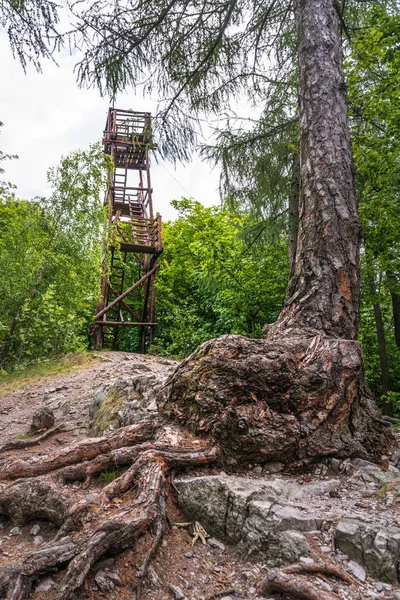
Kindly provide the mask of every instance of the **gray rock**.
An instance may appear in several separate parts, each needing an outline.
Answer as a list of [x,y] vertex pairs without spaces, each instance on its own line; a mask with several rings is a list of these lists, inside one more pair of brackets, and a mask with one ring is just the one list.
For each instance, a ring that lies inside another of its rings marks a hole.
[[348,567],[358,580],[359,579],[363,583],[366,579],[366,573],[363,567],[354,561],[349,561],[348,566]]
[[400,591],[394,591],[393,594],[393,600],[400,600]]
[[280,561],[279,564],[286,563],[293,563],[298,561],[300,555],[304,555],[310,552],[310,548],[306,538],[303,534],[296,531],[282,531],[284,532],[273,533],[275,532],[270,533],[268,540],[269,543],[268,548],[264,548],[264,554],[273,561]]
[[149,370],[150,374],[143,374],[121,377],[109,386],[102,385],[95,391],[89,413],[92,420],[92,433],[101,434],[104,429],[104,419],[102,415],[107,411],[107,426],[121,427],[134,424],[157,415],[158,413],[156,400],[158,391],[165,381],[167,377],[153,373],[146,365],[145,370]]
[[314,531],[318,528],[316,520],[305,513],[297,509],[290,506],[284,506],[282,507],[278,507],[275,511],[275,506],[272,510],[274,520],[277,521],[277,529],[282,530],[292,530],[305,532]]
[[10,535],[13,536],[18,536],[22,534],[22,529],[21,531],[20,527],[16,526],[17,527],[12,528],[10,532]]
[[330,584],[323,580],[318,577],[316,577],[316,582],[322,587],[328,591],[332,591],[333,589],[331,585]]
[[384,582],[397,583],[400,555],[400,528],[387,528],[367,517],[349,515],[341,518],[335,533],[335,540],[338,548],[352,559],[364,567],[374,576]]
[[173,595],[175,599],[176,600],[184,600],[185,596],[185,595],[182,590],[179,586],[169,585],[169,588]]
[[330,461],[330,466],[332,470],[336,473],[339,473],[341,462],[339,459],[333,458]]
[[34,544],[37,546],[43,544],[44,540],[42,536],[37,535],[37,536],[34,537]]
[[358,484],[370,483],[379,484],[400,482],[400,473],[389,471],[385,471],[381,469],[376,465],[367,461],[360,459],[356,459],[352,462],[360,468],[352,475],[349,481]]
[[40,531],[40,525],[38,524],[34,524],[31,529],[30,532],[30,534],[36,536]]
[[156,400],[153,400],[147,407],[147,411],[150,412],[157,412],[158,410]]
[[305,564],[314,564],[314,560],[313,559],[309,557],[305,557],[301,556],[299,560],[299,562],[301,562]]
[[151,372],[151,368],[148,366],[142,363],[133,363],[133,365],[132,365],[135,370]]
[[377,583],[376,583],[375,587],[378,592],[384,591],[384,587],[383,583],[379,582]]
[[122,582],[117,572],[113,571],[108,571],[107,569],[106,574],[107,578],[113,582],[115,586],[116,585],[122,585]]
[[396,467],[400,467],[400,450],[398,450],[392,455],[391,460],[391,461]]
[[89,415],[92,420],[103,403],[107,396],[108,392],[109,386],[103,385],[95,390],[93,397],[92,403],[89,409]]
[[328,468],[325,464],[321,464],[316,466],[314,474],[317,476],[319,476],[323,477],[327,474],[328,470]]
[[263,465],[263,469],[264,473],[274,474],[275,473],[281,472],[284,468],[284,464],[280,462],[276,461],[269,461]]
[[[266,479],[254,480],[221,475],[175,480],[175,486],[178,492],[178,501],[187,518],[201,522],[205,529],[224,539],[238,544],[239,550],[246,554],[260,555],[273,561],[294,562],[301,556],[309,553],[309,545],[303,533],[315,531],[322,521],[289,505],[287,500],[302,497],[304,490],[295,483],[277,479],[273,480]],[[315,490],[311,484],[307,491],[311,495]]]
[[225,546],[223,543],[216,539],[211,537],[207,539],[207,543],[211,546],[220,550],[223,551],[225,550]]
[[47,407],[42,406],[33,413],[30,431],[32,434],[40,430],[44,430],[49,429],[53,426],[55,422],[55,418],[53,410]]
[[113,591],[116,585],[121,585],[121,580],[119,576],[116,572],[99,570],[95,575],[95,581],[99,588],[105,593]]
[[46,577],[37,585],[35,589],[35,593],[44,592],[48,591],[57,586],[54,580],[50,577]]
[[394,497],[393,493],[389,492],[386,494],[385,501],[386,506],[390,507],[393,505],[394,501]]

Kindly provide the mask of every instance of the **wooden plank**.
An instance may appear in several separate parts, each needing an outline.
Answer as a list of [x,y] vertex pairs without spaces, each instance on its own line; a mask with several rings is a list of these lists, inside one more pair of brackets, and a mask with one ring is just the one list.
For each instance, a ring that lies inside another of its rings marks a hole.
[[121,300],[127,296],[133,291],[145,282],[150,277],[156,272],[160,265],[157,264],[137,282],[129,288],[102,310],[96,315],[96,320],[104,314],[114,306]]

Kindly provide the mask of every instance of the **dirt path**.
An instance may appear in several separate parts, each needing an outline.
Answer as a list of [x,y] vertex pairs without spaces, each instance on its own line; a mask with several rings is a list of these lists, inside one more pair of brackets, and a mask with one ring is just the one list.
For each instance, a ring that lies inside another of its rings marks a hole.
[[6,395],[0,395],[0,444],[16,438],[28,431],[35,410],[42,405],[51,407],[54,411],[56,418],[56,422],[63,422],[68,432],[62,436],[64,440],[75,439],[87,436],[87,428],[89,421],[89,410],[95,389],[104,383],[111,384],[120,377],[130,375],[135,375],[146,371],[161,374],[166,370],[166,366],[175,363],[167,359],[137,354],[117,352],[105,352],[94,356],[99,360],[93,365],[66,375],[54,375],[39,384],[27,385]]

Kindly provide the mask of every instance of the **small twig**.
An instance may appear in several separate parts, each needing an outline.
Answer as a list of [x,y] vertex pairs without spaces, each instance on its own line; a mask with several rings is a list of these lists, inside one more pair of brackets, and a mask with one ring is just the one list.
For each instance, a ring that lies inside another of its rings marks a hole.
[[227,595],[236,593],[236,588],[230,587],[231,588],[227,588],[219,590],[205,596],[205,600],[212,600],[215,598],[222,597]]
[[36,444],[50,436],[61,431],[64,424],[62,423],[46,431],[41,435],[35,438],[30,438],[11,441],[4,444],[0,447],[0,453],[10,450],[23,448],[35,445]]

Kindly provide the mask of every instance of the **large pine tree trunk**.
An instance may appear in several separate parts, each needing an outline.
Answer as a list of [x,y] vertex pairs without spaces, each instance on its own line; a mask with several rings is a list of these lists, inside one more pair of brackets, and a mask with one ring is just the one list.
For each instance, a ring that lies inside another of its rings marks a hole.
[[315,328],[331,336],[349,339],[356,339],[358,327],[359,309],[359,243],[360,231],[354,182],[354,173],[347,114],[347,97],[342,65],[343,60],[339,24],[333,0],[295,0],[295,14],[299,43],[299,62],[300,158],[301,180],[299,208],[299,230],[295,269],[289,283],[285,307],[278,320],[279,326]]
[[378,457],[386,443],[392,439],[390,434],[384,434],[375,402],[366,385],[361,344],[356,341],[359,317],[359,243],[360,235],[347,111],[347,96],[343,73],[340,28],[333,0],[294,0],[299,48],[299,112],[300,170],[299,225],[295,263],[288,287],[285,305],[276,323],[265,328],[265,340],[249,340],[240,336],[226,336],[206,343],[181,364],[166,385],[160,406],[165,415],[178,420],[196,432],[214,436],[232,458],[252,461],[285,460],[289,466],[305,464],[327,455]]

